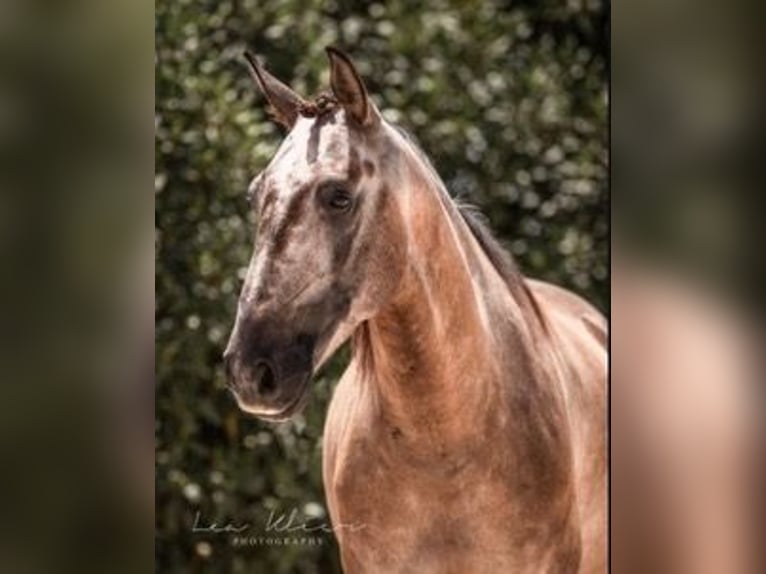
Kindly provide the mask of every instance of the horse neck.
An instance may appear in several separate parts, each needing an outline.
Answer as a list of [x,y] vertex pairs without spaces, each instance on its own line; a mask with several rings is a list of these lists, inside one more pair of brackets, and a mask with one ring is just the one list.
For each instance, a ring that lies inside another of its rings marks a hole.
[[355,358],[365,379],[370,381],[378,412],[394,428],[410,436],[428,432],[431,445],[434,440],[447,442],[483,432],[479,421],[491,422],[505,388],[501,383],[510,368],[519,369],[529,361],[507,360],[514,351],[525,352],[525,323],[522,308],[483,252],[454,204],[440,185],[426,177],[412,177],[405,192],[408,199],[403,209],[408,228],[409,263],[396,295],[385,307],[359,330],[355,339]]

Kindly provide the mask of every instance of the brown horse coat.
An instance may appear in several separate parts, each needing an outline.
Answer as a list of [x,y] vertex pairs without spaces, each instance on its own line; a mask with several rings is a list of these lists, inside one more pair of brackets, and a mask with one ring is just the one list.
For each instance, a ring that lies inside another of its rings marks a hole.
[[336,389],[327,418],[324,437],[324,478],[329,508],[346,573],[603,573],[605,565],[605,423],[606,339],[604,319],[584,301],[562,289],[523,278],[480,221],[454,203],[426,158],[402,132],[384,121],[347,56],[330,49],[332,95],[309,103],[268,73],[253,56],[248,56],[255,79],[280,121],[292,130],[272,162],[250,187],[259,223],[255,252],[241,293],[236,322],[225,355],[231,388],[242,409],[268,420],[286,420],[306,402],[311,376],[346,339],[353,342],[353,358]]

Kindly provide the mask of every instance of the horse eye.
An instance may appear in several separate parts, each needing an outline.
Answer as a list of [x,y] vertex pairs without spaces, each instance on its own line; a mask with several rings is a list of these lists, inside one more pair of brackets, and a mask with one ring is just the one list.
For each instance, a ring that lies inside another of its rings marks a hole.
[[341,187],[333,187],[329,192],[327,196],[327,203],[330,208],[337,211],[346,211],[352,206],[352,197],[348,190]]

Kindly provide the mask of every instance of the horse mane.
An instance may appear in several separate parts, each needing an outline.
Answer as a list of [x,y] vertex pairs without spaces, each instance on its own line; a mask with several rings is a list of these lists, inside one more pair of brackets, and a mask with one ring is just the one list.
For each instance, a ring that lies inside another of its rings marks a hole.
[[454,200],[459,213],[479,245],[495,269],[510,287],[519,283],[523,278],[515,261],[510,253],[495,236],[490,227],[488,219],[475,205],[458,200]]
[[525,280],[510,252],[504,247],[491,231],[487,218],[476,206],[462,202],[456,201],[459,212],[484,253],[519,302],[526,300],[530,307],[533,314],[545,333],[549,333],[548,325],[535,297]]
[[476,205],[464,201],[452,194],[446,186],[428,157],[412,135],[400,126],[394,126],[397,130],[409,143],[431,173],[432,178],[440,184],[447,192],[448,196],[456,207],[458,212],[482,250],[498,273],[504,280],[510,289],[515,290],[520,286],[524,286],[523,277],[514,259],[510,253],[495,236],[490,227],[489,220]]
[[525,280],[515,260],[511,254],[496,237],[492,231],[487,216],[476,206],[453,196],[441,178],[428,157],[411,134],[399,126],[395,126],[396,130],[405,138],[430,172],[433,179],[446,191],[446,195],[450,199],[481,249],[513,295],[519,303],[526,303],[532,314],[536,319],[544,332],[548,333],[548,325],[534,295]]

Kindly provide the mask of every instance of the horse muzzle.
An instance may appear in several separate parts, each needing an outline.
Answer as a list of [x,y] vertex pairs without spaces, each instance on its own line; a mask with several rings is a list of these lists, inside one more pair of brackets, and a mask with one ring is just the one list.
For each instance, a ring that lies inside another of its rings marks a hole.
[[223,358],[227,377],[227,384],[242,410],[268,421],[285,421],[303,408],[307,399],[312,371],[313,346],[304,340],[300,340],[281,349],[254,349],[250,347],[250,352],[242,352],[230,346],[226,351]]

